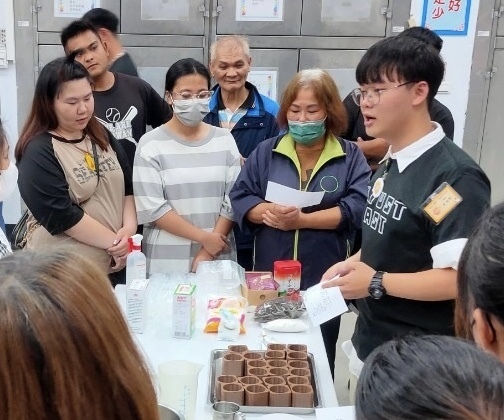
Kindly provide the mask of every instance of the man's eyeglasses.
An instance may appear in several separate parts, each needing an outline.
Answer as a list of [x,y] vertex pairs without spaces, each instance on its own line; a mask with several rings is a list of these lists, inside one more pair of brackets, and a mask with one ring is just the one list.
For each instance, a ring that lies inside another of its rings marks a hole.
[[199,93],[193,94],[189,92],[172,92],[172,96],[176,99],[186,100],[197,99],[208,99],[212,96],[213,92],[214,91],[207,90],[209,91],[200,91]]
[[369,105],[377,105],[380,101],[380,97],[383,92],[404,86],[408,84],[415,83],[419,83],[416,81],[409,81],[387,88],[371,88],[366,90],[362,90],[359,88],[354,89],[351,93],[352,98],[356,105],[360,106],[363,100],[367,98]]

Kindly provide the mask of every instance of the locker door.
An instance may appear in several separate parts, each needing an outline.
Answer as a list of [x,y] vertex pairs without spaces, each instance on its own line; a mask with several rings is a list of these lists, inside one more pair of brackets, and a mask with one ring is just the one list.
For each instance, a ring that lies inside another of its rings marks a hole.
[[341,0],[304,0],[303,7],[301,34],[315,36],[374,36],[381,37],[385,36],[387,22],[386,17],[382,11],[389,6],[389,0],[361,0],[357,1]]
[[139,77],[146,81],[159,93],[161,97],[164,97],[165,76],[168,69],[171,65],[180,59],[185,58],[193,58],[203,63],[203,48],[184,48],[162,47],[126,47],[127,52],[131,55],[138,67]]
[[501,36],[500,37],[504,36],[504,0],[496,0],[495,10],[494,13],[498,13],[499,14],[499,18],[497,22],[497,36]]
[[[38,0],[37,13],[37,19],[38,31],[43,32],[60,32],[66,26],[78,18],[70,15],[72,13],[77,13],[80,9],[76,5],[74,10],[70,8],[73,2],[67,1],[58,2],[53,0]],[[118,1],[112,0],[101,0],[100,6],[109,10],[118,16],[120,7]],[[86,1],[84,0],[80,3],[90,5],[95,2],[90,0]],[[86,9],[84,7],[79,17],[88,11],[90,7]],[[54,17],[56,16],[69,16],[67,17]]]
[[261,93],[278,102],[284,89],[290,80],[297,72],[298,56],[297,50],[293,49],[287,49],[283,50],[277,49],[251,49],[252,65],[249,80],[254,84],[254,71],[270,71],[274,72],[272,83],[274,84],[271,90],[273,94],[269,96],[267,90],[261,90],[262,85],[256,85]]
[[479,163],[491,181],[492,199],[492,204],[496,204],[500,202],[504,201],[504,183],[502,173],[502,157],[504,154],[504,143],[502,139],[502,134],[504,131],[504,121],[502,117],[502,93],[504,89],[504,49],[502,49],[504,42],[500,42],[500,49],[495,49],[494,54],[493,66],[498,69],[492,78],[490,83],[488,101],[485,120],[480,159]]
[[312,68],[321,68],[328,71],[335,81],[339,91],[342,101],[357,85],[355,78],[355,69],[366,50],[310,50],[300,50],[300,70]]
[[[216,31],[218,35],[227,34],[268,35],[299,35],[301,23],[302,5],[302,0],[283,0],[283,8],[278,11],[278,16],[282,15],[282,21],[267,21],[253,20],[251,21],[237,20],[237,11],[238,13],[238,19],[261,19],[260,13],[254,13],[255,9],[247,9],[247,4],[252,5],[253,1],[244,1],[241,11],[236,9],[237,0],[217,0],[217,8],[218,14]],[[263,16],[270,16],[271,10],[266,9]]]
[[205,11],[209,11],[209,6],[210,0],[178,0],[174,1],[146,0],[121,0],[121,33],[140,34],[187,35],[205,35]]

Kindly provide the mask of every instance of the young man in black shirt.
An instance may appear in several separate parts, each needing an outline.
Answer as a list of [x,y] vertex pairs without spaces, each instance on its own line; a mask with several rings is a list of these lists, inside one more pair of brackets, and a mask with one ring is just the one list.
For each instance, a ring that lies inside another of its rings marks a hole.
[[362,230],[362,249],[347,260],[331,267],[323,276],[324,287],[338,286],[346,299],[354,299],[359,313],[352,342],[359,360],[363,361],[374,348],[393,338],[413,334],[453,334],[453,300],[456,294],[456,272],[461,252],[473,225],[490,203],[490,183],[483,171],[469,156],[446,136],[438,123],[431,122],[429,107],[443,78],[444,65],[438,53],[430,46],[413,38],[394,37],[382,40],[368,50],[356,69],[356,78],[360,86],[353,94],[361,109],[367,134],[386,139],[390,145],[384,161],[371,179]]
[[76,58],[88,71],[93,81],[93,93],[95,104],[95,115],[100,121],[119,141],[126,153],[129,162],[132,168],[136,147],[136,143],[146,131],[148,124],[154,128],[159,126],[171,118],[171,110],[166,101],[146,82],[140,78],[120,73],[116,73],[109,70],[109,56],[106,44],[103,43],[96,29],[88,20],[76,20],[62,30],[61,41],[67,55],[75,54]]
[[[380,161],[385,155],[388,149],[388,144],[384,138],[375,138],[366,133],[363,116],[359,106],[352,98],[351,92],[343,101],[347,111],[348,117],[348,127],[346,133],[342,134],[343,138],[357,142],[357,146],[362,150],[372,170],[376,170]],[[453,140],[454,132],[454,121],[450,110],[444,105],[434,98],[429,108],[429,112],[431,120],[439,123],[443,129],[447,137]],[[443,42],[442,38],[434,32],[427,28],[417,26],[406,29],[398,35],[398,37],[409,37],[417,39],[430,45],[440,53],[442,48]]]
[[128,74],[132,76],[138,77],[137,67],[130,55],[124,49],[118,36],[119,20],[117,16],[109,10],[97,7],[90,10],[81,18],[88,21],[96,28],[103,43],[107,45],[109,56],[109,69],[113,72]]

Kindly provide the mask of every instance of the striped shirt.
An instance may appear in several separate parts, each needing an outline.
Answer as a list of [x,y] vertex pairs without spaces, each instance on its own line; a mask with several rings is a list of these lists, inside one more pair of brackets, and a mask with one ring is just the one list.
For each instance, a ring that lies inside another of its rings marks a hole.
[[[172,209],[190,223],[206,231],[212,231],[220,215],[233,221],[233,214],[229,197],[229,193],[240,171],[240,155],[233,137],[227,130],[212,126],[206,138],[196,141],[188,141],[181,139],[164,125],[147,133],[141,138],[136,151],[133,174],[134,194],[139,225],[144,223],[144,233],[143,248],[147,258],[147,273],[189,272],[194,257],[200,249],[201,245],[188,239],[174,235],[156,227],[154,222]],[[236,259],[234,239],[230,232],[230,252],[219,256],[219,259]]]

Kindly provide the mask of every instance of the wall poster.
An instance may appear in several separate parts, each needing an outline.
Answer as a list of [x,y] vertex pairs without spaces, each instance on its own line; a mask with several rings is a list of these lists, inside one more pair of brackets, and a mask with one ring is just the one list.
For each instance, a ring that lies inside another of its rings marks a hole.
[[441,35],[467,35],[471,4],[471,0],[424,0],[422,20],[422,26],[432,30]]

